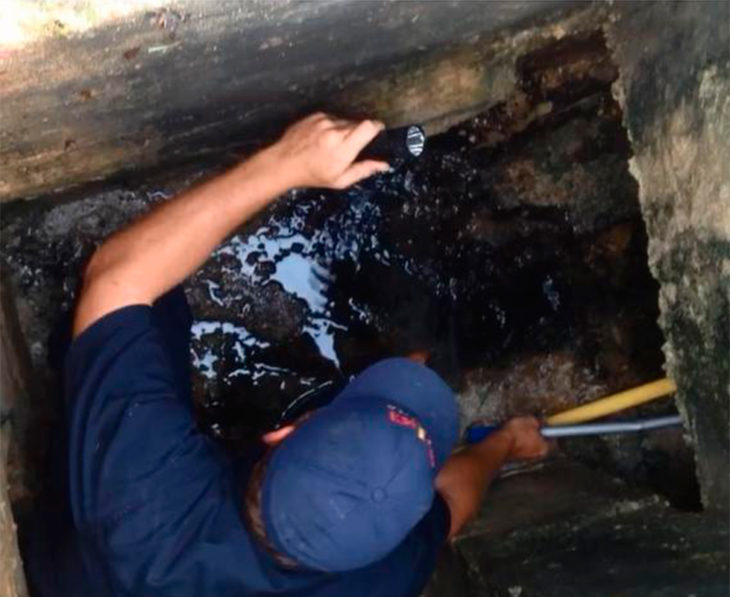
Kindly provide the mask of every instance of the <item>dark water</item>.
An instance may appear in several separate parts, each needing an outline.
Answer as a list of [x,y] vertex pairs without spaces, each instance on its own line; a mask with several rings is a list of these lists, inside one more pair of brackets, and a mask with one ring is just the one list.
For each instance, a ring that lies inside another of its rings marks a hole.
[[507,205],[494,185],[509,155],[474,146],[459,127],[431,140],[422,158],[344,192],[298,191],[283,199],[265,216],[221,247],[193,283],[206,291],[198,294],[193,350],[203,423],[216,436],[234,443],[271,426],[288,403],[324,382],[344,380],[379,358],[422,350],[430,352],[430,363],[458,388],[463,372],[475,367],[503,363],[525,352],[582,344],[590,361],[600,349],[600,333],[591,330],[592,321],[631,309],[631,333],[649,333],[638,367],[658,368],[660,336],[656,327],[656,288],[646,267],[644,225],[622,207],[611,216],[611,203],[598,196],[592,225],[601,231],[623,226],[624,245],[617,255],[605,254],[593,233],[583,230],[585,215],[574,203]]
[[[550,116],[496,144],[484,144],[480,127],[493,127],[503,111],[478,117],[430,140],[421,158],[343,192],[301,190],[284,197],[222,245],[186,286],[196,319],[193,329],[194,388],[204,429],[233,445],[271,426],[285,407],[303,393],[326,382],[344,380],[382,357],[429,351],[431,364],[458,390],[467,371],[517,362],[528,354],[570,348],[601,376],[616,378],[621,368],[645,373],[648,380],[661,374],[661,335],[656,326],[656,287],[646,267],[646,239],[639,214],[635,183],[627,171],[625,135],[607,90],[554,119]],[[72,304],[80,267],[95,245],[151,204],[177,192],[173,184],[104,189],[64,202],[24,206],[3,225],[2,251],[17,290],[21,323],[40,382],[53,394],[57,383],[48,368],[47,341],[55,318]]]

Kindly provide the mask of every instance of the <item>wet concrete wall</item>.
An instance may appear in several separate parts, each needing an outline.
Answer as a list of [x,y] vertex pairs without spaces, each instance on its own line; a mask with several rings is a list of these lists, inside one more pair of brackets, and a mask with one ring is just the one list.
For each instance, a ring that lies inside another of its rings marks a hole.
[[728,511],[729,504],[730,376],[730,166],[730,6],[727,2],[621,4],[609,34],[621,75],[615,87],[635,153],[630,166],[639,183],[641,204],[649,236],[649,262],[660,285],[661,324],[667,339],[665,350],[668,373],[677,381],[679,389],[677,401],[687,421],[689,433],[696,448],[698,469],[706,507]]
[[[172,6],[141,0],[128,2],[38,3],[31,0],[14,0],[3,16],[6,23],[0,36],[0,198],[25,197],[125,170],[174,164],[192,158],[250,147],[297,115],[313,109],[340,106],[340,111],[355,112],[364,107],[390,124],[427,120],[455,108],[486,102],[495,89],[483,60],[483,40],[552,11],[587,4],[575,1],[415,2],[362,2],[347,0],[253,2],[182,0]],[[462,68],[433,58],[451,53],[459,46]],[[440,106],[433,104],[433,90],[444,96]],[[406,62],[414,75],[402,80]],[[419,61],[430,65],[423,73],[415,68]],[[363,82],[384,81],[364,89]]]

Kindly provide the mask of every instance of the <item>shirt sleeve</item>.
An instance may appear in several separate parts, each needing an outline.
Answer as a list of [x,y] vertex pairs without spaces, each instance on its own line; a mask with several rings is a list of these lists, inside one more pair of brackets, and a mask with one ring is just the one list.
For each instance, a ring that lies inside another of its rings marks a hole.
[[[125,539],[133,541],[138,532],[140,536],[152,533],[156,524],[163,524],[186,506],[186,490],[193,480],[210,475],[218,465],[211,442],[197,430],[192,411],[176,385],[170,354],[149,305],[132,305],[108,314],[84,331],[71,345],[66,362],[66,396],[68,401],[70,464],[70,498],[75,521],[78,527],[120,526],[124,519],[140,521],[141,527],[137,530],[125,528]],[[146,516],[132,515],[144,511]]]

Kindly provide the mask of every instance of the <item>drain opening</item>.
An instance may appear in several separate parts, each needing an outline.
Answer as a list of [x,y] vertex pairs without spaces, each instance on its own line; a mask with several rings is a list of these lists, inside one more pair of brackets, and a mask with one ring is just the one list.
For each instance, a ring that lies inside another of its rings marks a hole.
[[[646,236],[638,205],[636,184],[626,167],[631,151],[610,86],[618,74],[599,31],[560,40],[518,61],[518,85],[509,99],[431,139],[419,159],[394,172],[341,193],[310,190],[291,193],[224,244],[186,286],[196,319],[193,329],[194,388],[203,428],[234,449],[272,424],[295,397],[325,382],[345,378],[382,356],[429,350],[431,363],[459,389],[465,419],[483,415],[499,421],[515,413],[549,414],[574,403],[662,377],[662,336],[657,326],[657,287],[646,265]],[[2,250],[16,289],[21,322],[40,381],[49,397],[57,388],[47,342],[58,316],[72,305],[78,268],[97,242],[185,181],[105,189],[71,202],[33,208],[4,224]],[[571,456],[662,492],[679,508],[698,509],[699,498],[692,455],[677,432],[667,431],[643,437],[565,441],[564,448]],[[670,413],[674,405],[666,402],[639,409],[646,416]]]

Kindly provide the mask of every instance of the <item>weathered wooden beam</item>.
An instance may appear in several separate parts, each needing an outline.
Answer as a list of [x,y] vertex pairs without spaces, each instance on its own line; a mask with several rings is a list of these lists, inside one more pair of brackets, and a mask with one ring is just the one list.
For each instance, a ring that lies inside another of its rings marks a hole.
[[[498,62],[488,60],[494,49],[483,43],[491,34],[556,11],[587,5],[576,0],[465,2],[361,2],[346,0],[256,2],[181,0],[173,9],[148,10],[144,0],[135,0],[129,9],[112,11],[104,2],[84,2],[84,15],[74,13],[74,2],[59,3],[69,11],[46,17],[22,39],[0,39],[0,200],[26,197],[124,171],[180,162],[206,154],[245,149],[298,114],[316,108],[335,108],[352,113],[367,110],[395,125],[408,120],[425,120],[482,100],[506,84]],[[15,11],[39,10],[34,0],[14,0]]]

